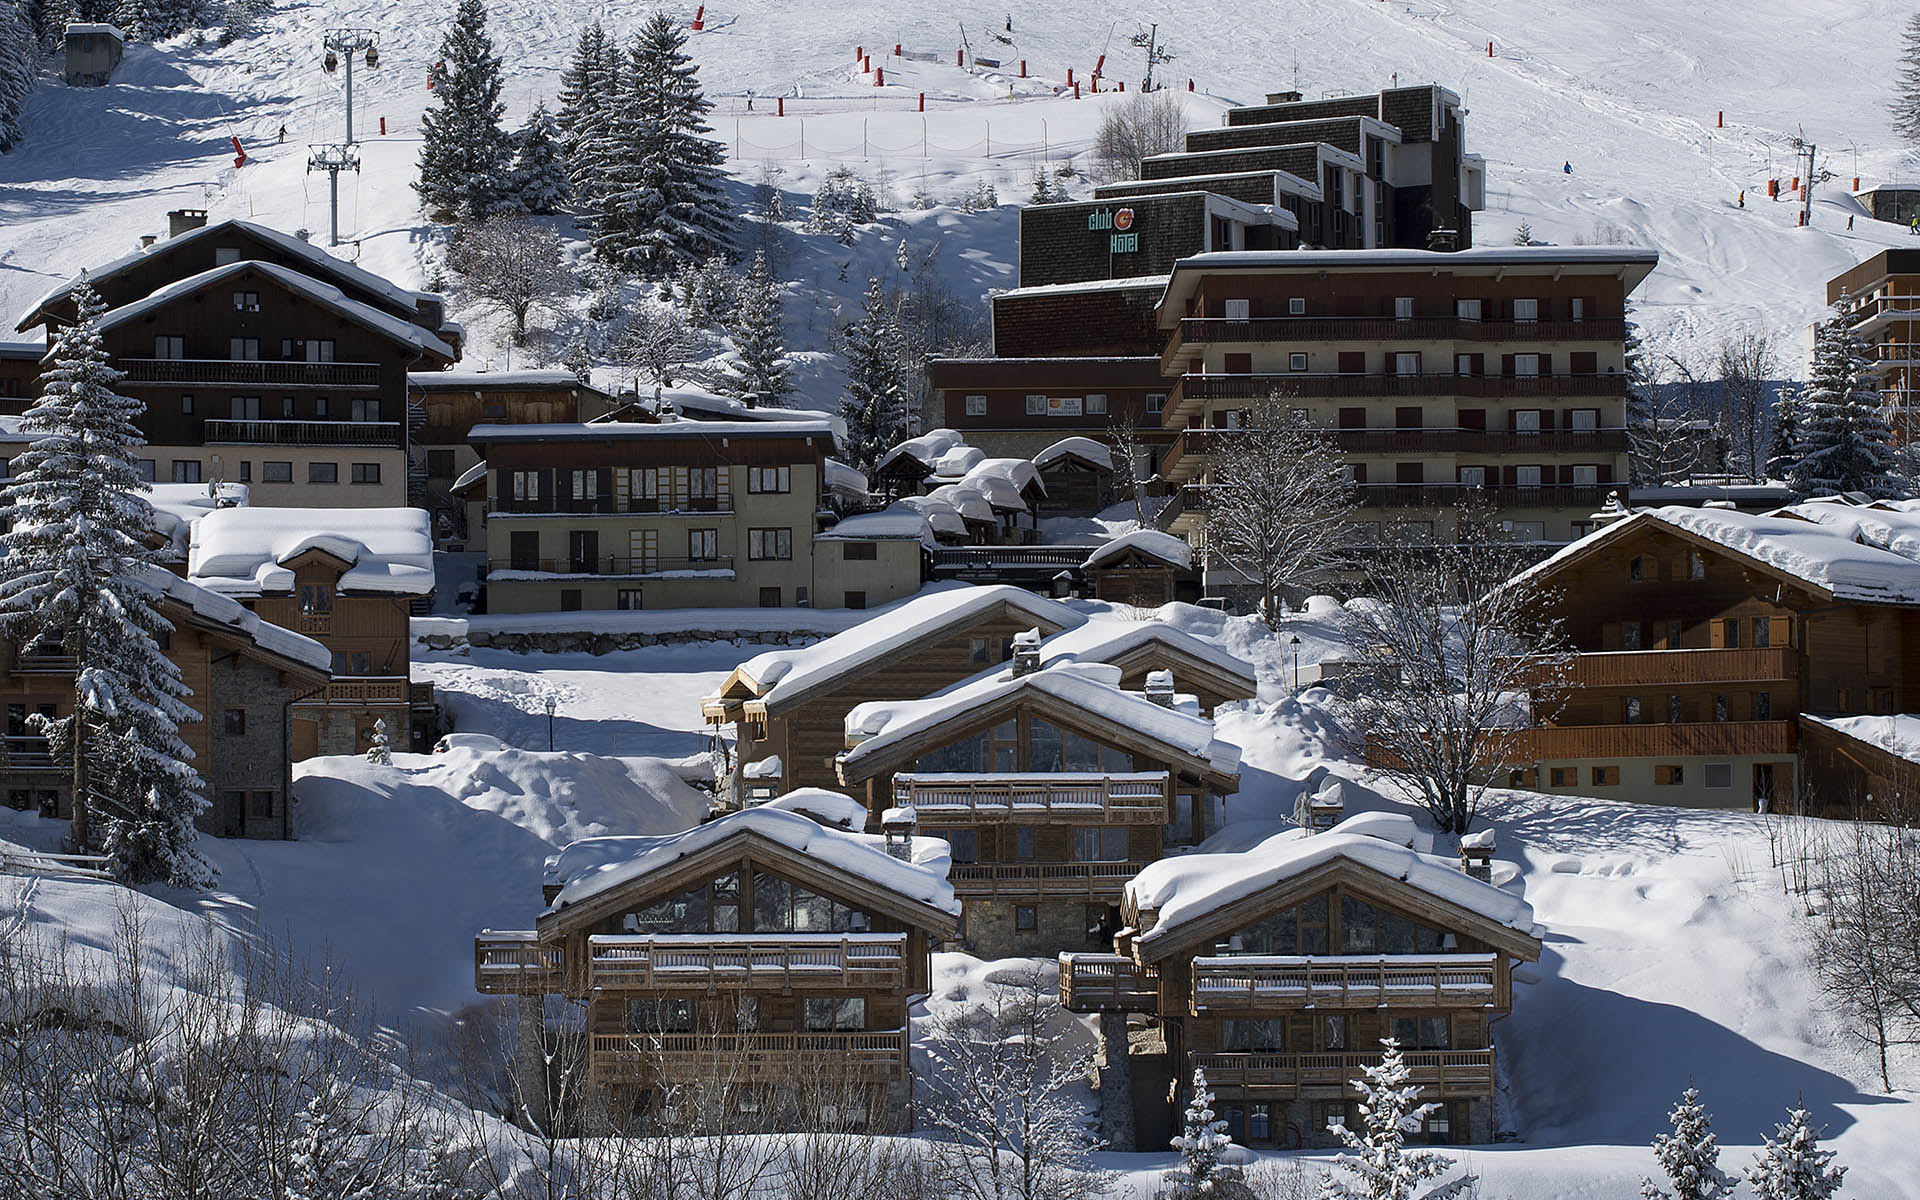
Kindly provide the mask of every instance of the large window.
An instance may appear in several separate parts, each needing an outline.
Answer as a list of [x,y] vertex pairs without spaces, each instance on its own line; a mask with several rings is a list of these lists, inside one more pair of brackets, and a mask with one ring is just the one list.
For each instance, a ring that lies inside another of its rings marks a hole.
[[1377,953],[1386,954],[1435,953],[1442,950],[1442,932],[1350,896],[1344,896],[1340,901],[1341,953]]
[[959,864],[970,864],[978,861],[978,842],[977,829],[950,829],[943,836],[948,843],[951,860]]
[[1244,928],[1228,942],[1230,952],[1261,955],[1327,954],[1328,950],[1328,898],[1321,894],[1294,908],[1286,909]]
[[1074,828],[1073,860],[1077,862],[1122,862],[1128,859],[1128,830],[1122,826],[1097,826],[1093,827],[1078,827]]
[[661,899],[643,908],[625,915],[621,922],[623,932],[637,934],[675,933],[735,932],[740,930],[740,878],[737,872],[730,872],[707,883],[675,896]]
[[1284,1019],[1261,1019],[1257,1020],[1227,1019],[1222,1022],[1222,1049],[1229,1052],[1275,1053],[1286,1050]]
[[810,1032],[857,1031],[866,1029],[866,1000],[862,997],[808,997],[803,1002],[803,1014],[805,1029]]
[[337,484],[337,463],[327,462],[309,462],[308,467],[308,483],[313,484]]
[[349,412],[351,421],[359,423],[369,423],[381,421],[381,406],[378,398],[352,398],[350,402]]
[[1133,768],[1131,755],[1126,752],[1101,745],[1083,734],[1056,726],[1042,719],[1032,718],[1029,725],[1029,769],[1038,772],[1130,772]]
[[792,530],[783,528],[757,528],[749,530],[749,558],[756,560],[790,560],[792,556]]
[[848,932],[863,931],[868,928],[868,919],[862,911],[771,874],[756,872],[753,878],[753,919],[755,932],[783,931],[804,932]]
[[1395,1017],[1392,1022],[1392,1035],[1406,1050],[1442,1050],[1451,1048],[1450,1019],[1444,1015],[1433,1016]]
[[717,559],[717,529],[709,528],[688,529],[688,558],[692,561],[712,561]]
[[684,997],[674,998],[653,997],[629,999],[627,1010],[627,1028],[629,1033],[657,1033],[692,1032],[692,1000]]
[[766,467],[750,467],[748,480],[750,493],[788,493],[791,489],[790,466],[768,466]]

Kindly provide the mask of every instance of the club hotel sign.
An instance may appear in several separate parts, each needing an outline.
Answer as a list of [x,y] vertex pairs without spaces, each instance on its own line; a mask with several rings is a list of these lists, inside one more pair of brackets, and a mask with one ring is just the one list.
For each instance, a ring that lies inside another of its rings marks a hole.
[[1133,229],[1134,210],[1130,208],[1110,210],[1104,208],[1090,213],[1088,217],[1088,230],[1095,232],[1105,232],[1109,234],[1109,253],[1132,253],[1138,251],[1138,232]]

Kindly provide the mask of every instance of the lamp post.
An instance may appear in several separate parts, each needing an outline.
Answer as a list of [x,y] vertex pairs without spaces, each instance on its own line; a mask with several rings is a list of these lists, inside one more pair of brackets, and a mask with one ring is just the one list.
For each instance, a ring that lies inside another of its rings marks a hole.
[[1299,690],[1299,654],[1300,640],[1297,635],[1290,636],[1290,644],[1293,666],[1293,690],[1296,694]]
[[556,694],[548,693],[544,699],[544,709],[548,718],[549,730],[549,752],[554,751],[554,719],[558,703]]

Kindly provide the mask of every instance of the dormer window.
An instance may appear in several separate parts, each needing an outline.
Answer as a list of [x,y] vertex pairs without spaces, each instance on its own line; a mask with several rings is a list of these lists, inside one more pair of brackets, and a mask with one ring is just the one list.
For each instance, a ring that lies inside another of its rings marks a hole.
[[231,294],[235,311],[246,312],[260,312],[260,302],[259,293],[254,291],[236,291]]
[[299,587],[300,610],[305,614],[331,613],[333,592],[331,585],[321,584],[309,584]]

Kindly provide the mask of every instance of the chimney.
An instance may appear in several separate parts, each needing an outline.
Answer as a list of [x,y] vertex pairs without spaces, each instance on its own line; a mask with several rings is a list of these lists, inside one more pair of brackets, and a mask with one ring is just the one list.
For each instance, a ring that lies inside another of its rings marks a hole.
[[150,248],[159,240],[157,235],[148,234],[140,236],[140,248],[144,250]]
[[168,238],[176,237],[188,231],[206,226],[208,214],[206,210],[186,209],[168,211],[169,230]]
[[1016,677],[1032,674],[1040,669],[1040,649],[1041,635],[1036,628],[1015,635],[1013,639],[1012,652],[1012,674]]
[[1491,860],[1495,845],[1495,833],[1490,828],[1462,837],[1460,843],[1461,868],[1468,876],[1491,884]]
[[1431,251],[1449,253],[1457,251],[1459,247],[1459,239],[1457,230],[1443,227],[1437,227],[1429,233],[1427,249]]
[[1329,777],[1308,800],[1308,820],[1307,827],[1310,833],[1320,833],[1331,829],[1344,818],[1344,802],[1343,787],[1340,779]]
[[1145,697],[1154,704],[1171,709],[1174,705],[1175,688],[1173,676],[1170,670],[1151,671],[1146,677],[1144,689]]
[[883,812],[881,822],[886,852],[891,856],[902,861],[911,861],[911,841],[917,830],[917,813],[911,806],[888,808]]

